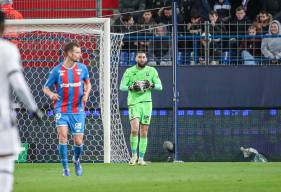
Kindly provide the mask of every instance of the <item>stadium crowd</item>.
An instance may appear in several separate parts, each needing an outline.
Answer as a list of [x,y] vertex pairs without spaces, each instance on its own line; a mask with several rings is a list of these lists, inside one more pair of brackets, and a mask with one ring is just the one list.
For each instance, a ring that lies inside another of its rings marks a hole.
[[[178,37],[178,64],[245,64],[249,65],[262,64],[277,64],[281,63],[280,25],[281,15],[281,1],[275,0],[261,1],[263,0],[180,0],[177,7]],[[172,52],[172,43],[171,39],[172,29],[172,2],[168,0],[120,0],[120,10],[121,16],[116,19],[112,26],[112,32],[125,34],[122,45],[121,58],[121,64],[126,65],[134,64],[134,60],[137,50],[141,50],[147,52],[150,64],[165,65],[171,64]]]
[[[281,8],[281,1],[277,0],[269,0],[265,1],[259,0],[178,0],[177,15],[178,31],[178,64],[241,64],[251,65],[262,64],[281,64],[281,38],[280,34]],[[150,65],[171,65],[172,57],[172,0],[119,0],[119,12],[118,16],[113,18],[112,31],[116,33],[121,33],[125,34],[122,45],[120,61],[120,65],[130,65],[135,64],[135,58],[137,51],[141,50],[147,53]],[[6,4],[1,5],[0,7],[9,19],[22,19],[23,17],[21,13],[13,8],[13,0],[5,0]],[[12,38],[17,35],[11,33],[10,36]]]

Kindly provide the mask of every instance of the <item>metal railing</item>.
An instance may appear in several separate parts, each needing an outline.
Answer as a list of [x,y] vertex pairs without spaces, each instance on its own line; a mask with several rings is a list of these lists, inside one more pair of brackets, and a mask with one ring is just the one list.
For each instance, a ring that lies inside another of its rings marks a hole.
[[[227,24],[219,23],[214,26],[207,22],[199,24],[186,24],[178,25],[178,48],[177,63],[180,65],[258,65],[281,64],[281,43],[278,48],[277,42],[281,41],[281,35],[269,35],[265,32],[256,34],[256,35],[249,34],[248,30],[251,24],[245,24],[231,23]],[[135,55],[138,50],[146,51],[148,58],[148,63],[154,65],[172,65],[172,39],[171,35],[172,29],[172,25],[157,24],[143,25],[135,24],[129,27],[122,25],[112,25],[112,31],[114,32],[126,34],[123,40],[120,61],[120,65],[133,65],[135,62]],[[272,52],[274,57],[271,56],[268,52]],[[272,45],[271,41],[275,41],[274,45]]]

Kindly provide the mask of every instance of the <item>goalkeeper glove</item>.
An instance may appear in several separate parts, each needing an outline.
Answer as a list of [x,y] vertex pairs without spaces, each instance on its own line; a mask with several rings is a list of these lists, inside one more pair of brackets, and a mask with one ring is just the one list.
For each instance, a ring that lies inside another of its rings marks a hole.
[[140,85],[136,82],[135,83],[127,88],[131,91],[138,91],[136,92],[141,91],[141,89]]
[[148,89],[153,88],[155,87],[153,83],[151,83],[147,80],[145,80],[144,87],[144,89]]

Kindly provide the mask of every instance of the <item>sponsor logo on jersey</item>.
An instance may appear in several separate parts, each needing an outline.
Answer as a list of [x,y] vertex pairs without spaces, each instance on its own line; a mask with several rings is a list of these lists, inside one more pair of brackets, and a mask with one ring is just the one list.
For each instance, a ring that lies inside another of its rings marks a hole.
[[75,129],[81,129],[82,127],[82,123],[75,123]]
[[62,88],[69,87],[80,87],[81,86],[81,82],[77,82],[79,83],[69,83],[65,84],[65,83],[60,84],[61,89]]

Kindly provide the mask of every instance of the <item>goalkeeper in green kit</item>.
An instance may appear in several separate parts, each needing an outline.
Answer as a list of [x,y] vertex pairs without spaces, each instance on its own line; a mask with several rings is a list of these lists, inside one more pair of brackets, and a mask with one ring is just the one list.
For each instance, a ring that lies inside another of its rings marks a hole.
[[[121,91],[128,91],[128,98],[129,118],[131,126],[131,131],[130,140],[132,156],[129,163],[130,165],[134,165],[138,162],[139,165],[146,165],[146,162],[144,160],[144,156],[146,151],[147,143],[147,135],[150,122],[151,118],[152,106],[151,90],[162,90],[162,85],[158,75],[157,70],[153,67],[147,65],[147,58],[145,52],[138,52],[136,58],[137,64],[127,69],[124,74],[121,81],[120,88]],[[137,149],[139,143],[139,157],[137,154]],[[140,139],[138,139],[138,135],[140,135]],[[138,133],[140,129],[140,134]]]

